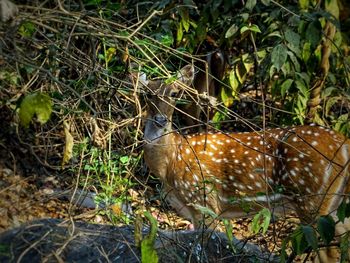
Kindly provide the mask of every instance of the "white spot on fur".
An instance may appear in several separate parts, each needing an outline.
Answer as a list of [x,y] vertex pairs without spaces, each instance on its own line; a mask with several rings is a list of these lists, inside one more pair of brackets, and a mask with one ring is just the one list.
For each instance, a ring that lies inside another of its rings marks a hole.
[[211,144],[210,143],[210,147],[214,149],[215,150],[217,150],[217,147],[215,145]]

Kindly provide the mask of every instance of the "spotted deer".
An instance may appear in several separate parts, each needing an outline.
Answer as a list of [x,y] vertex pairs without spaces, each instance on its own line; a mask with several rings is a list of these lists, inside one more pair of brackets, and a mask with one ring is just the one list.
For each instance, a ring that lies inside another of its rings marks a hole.
[[[172,129],[172,117],[177,99],[181,93],[183,85],[190,85],[194,74],[193,67],[189,65],[181,69],[175,82],[168,84],[158,81],[150,81],[143,83],[151,95],[147,102],[148,110],[144,133],[145,144],[144,149],[144,158],[151,172],[157,176],[162,183],[167,200],[179,214],[191,220],[195,227],[200,227],[204,222],[200,207],[208,208],[221,218],[232,218],[255,213],[265,207],[269,207],[272,212],[283,213],[288,210],[295,211],[302,222],[312,223],[318,215],[331,215],[335,217],[336,211],[343,199],[350,191],[349,178],[350,140],[341,134],[329,129],[315,125],[284,128],[266,129],[261,131],[237,133],[215,133],[188,135],[183,135]],[[350,222],[336,224],[336,235],[350,230]],[[325,262],[335,262],[337,256],[326,250],[323,256],[328,257]],[[250,203],[250,212],[245,210],[242,203]]]

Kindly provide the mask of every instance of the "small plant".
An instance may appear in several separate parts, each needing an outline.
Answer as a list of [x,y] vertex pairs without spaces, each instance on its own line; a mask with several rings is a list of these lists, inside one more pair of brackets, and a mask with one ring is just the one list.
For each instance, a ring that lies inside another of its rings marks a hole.
[[[134,186],[130,179],[130,174],[133,169],[138,163],[140,159],[140,156],[134,157],[123,155],[110,155],[105,151],[100,152],[100,150],[96,148],[92,148],[90,152],[90,160],[86,162],[83,169],[86,173],[89,184],[94,185],[98,192],[95,198],[95,202],[98,207],[107,208],[100,213],[108,216],[112,222],[123,222],[129,224],[130,220],[129,216],[127,212],[128,208],[127,204],[130,199],[128,193],[128,189]],[[81,180],[82,183],[85,180]]]
[[267,230],[271,220],[271,215],[272,217],[270,210],[266,208],[264,208],[258,212],[253,218],[251,229],[252,230],[254,234],[257,234],[261,229],[263,235],[264,234],[265,234]]
[[[335,228],[336,224],[344,223],[345,219],[350,219],[350,205],[349,198],[344,198],[343,202],[340,205],[337,210],[337,216],[338,220],[336,222],[333,217],[329,215],[324,216],[320,216],[317,220],[315,226],[311,225],[305,225],[301,224],[284,240],[282,245],[281,262],[287,262],[287,257],[286,248],[290,245],[295,255],[299,255],[313,251],[317,252],[321,248],[329,246],[333,240],[335,236]],[[344,263],[349,261],[349,257],[350,241],[349,242],[350,232],[348,231],[341,234],[340,239],[339,247],[341,259],[340,262]]]
[[155,248],[155,244],[156,236],[158,228],[157,222],[153,216],[147,211],[143,214],[150,223],[150,231],[148,235],[141,241],[141,262],[144,263],[158,263],[159,260],[157,252]]

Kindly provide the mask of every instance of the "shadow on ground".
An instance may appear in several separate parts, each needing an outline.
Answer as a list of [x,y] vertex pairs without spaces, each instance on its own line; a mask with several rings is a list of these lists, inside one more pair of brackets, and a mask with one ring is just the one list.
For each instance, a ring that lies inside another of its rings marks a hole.
[[[55,219],[44,219],[29,223],[5,232],[0,235],[0,262],[107,262],[141,262],[141,253],[139,248],[135,246],[134,230],[131,226],[117,227],[106,225],[91,224],[83,222],[72,222]],[[229,245],[229,241],[222,232],[199,231],[193,231],[159,232],[156,239],[155,245],[159,258],[159,262],[278,262],[277,258],[269,253],[263,253],[257,246],[235,240],[233,242],[236,252],[235,254]],[[147,227],[142,230],[145,237],[149,231]]]

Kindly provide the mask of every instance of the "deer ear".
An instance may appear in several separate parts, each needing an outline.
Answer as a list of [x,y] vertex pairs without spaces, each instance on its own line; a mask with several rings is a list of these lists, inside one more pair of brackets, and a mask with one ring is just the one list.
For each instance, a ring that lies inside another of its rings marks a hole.
[[141,72],[139,72],[140,68],[139,67],[136,63],[132,62],[130,66],[130,76],[133,82],[137,80],[138,80],[141,85],[143,86],[147,86],[149,84],[149,80],[147,79],[147,75],[145,73]]
[[179,72],[177,76],[178,80],[182,82],[186,85],[190,85],[193,81],[194,77],[194,69],[193,65],[189,64],[189,65],[184,66]]
[[147,86],[149,83],[149,79],[148,81],[146,73],[142,72],[141,74],[140,72],[139,79],[140,83],[144,86]]

